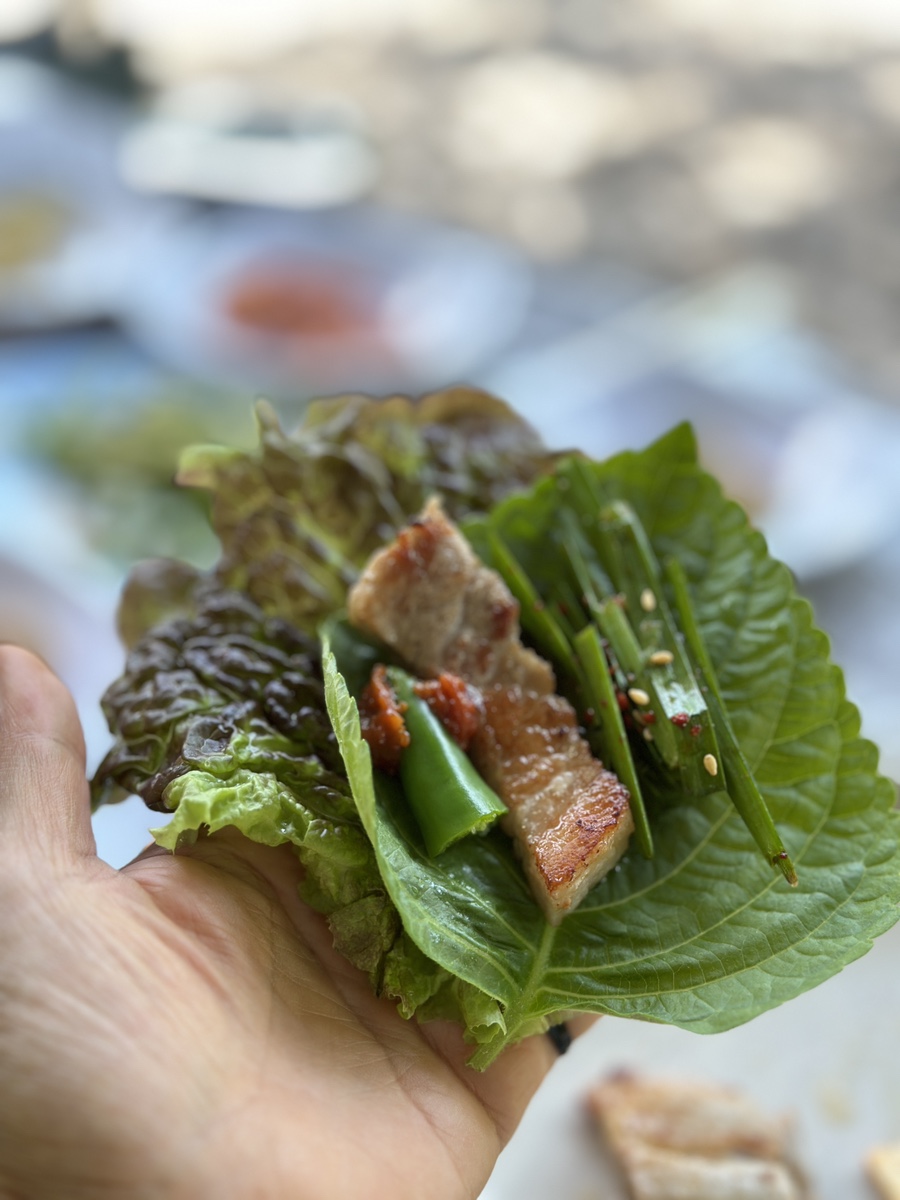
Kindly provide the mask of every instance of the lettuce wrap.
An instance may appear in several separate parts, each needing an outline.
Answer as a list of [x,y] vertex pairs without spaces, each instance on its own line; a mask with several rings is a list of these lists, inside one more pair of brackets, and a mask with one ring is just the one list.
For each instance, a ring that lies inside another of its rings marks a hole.
[[[260,448],[252,453],[199,446],[184,453],[178,481],[207,491],[222,558],[208,574],[171,561],[143,564],[124,590],[119,625],[129,649],[125,670],[103,699],[114,743],[92,783],[98,805],[135,793],[172,818],[153,834],[169,850],[229,825],[262,844],[292,843],[303,866],[302,897],[327,918],[336,945],[407,1018],[457,1020],[472,1045],[471,1065],[484,1069],[503,1048],[576,1012],[606,1013],[715,1032],[735,1026],[827,979],[863,953],[900,916],[900,871],[894,786],[878,774],[876,748],[860,736],[860,719],[807,602],[797,595],[788,568],[770,558],[763,537],[699,464],[692,429],[680,425],[653,445],[600,462],[550,453],[505,404],[462,387],[417,401],[352,397],[314,403],[295,434],[285,435],[268,406],[259,407]],[[561,925],[550,926],[529,891],[510,842],[499,830],[466,839],[429,858],[398,782],[374,772],[358,716],[356,667],[339,619],[350,586],[367,560],[436,494],[487,562],[498,544],[511,549],[542,609],[571,567],[559,505],[581,512],[569,489],[573,461],[598,495],[635,513],[659,562],[676,562],[729,728],[800,881],[793,888],[768,864],[726,792],[715,785],[690,795],[636,753],[652,844],[637,844]]]

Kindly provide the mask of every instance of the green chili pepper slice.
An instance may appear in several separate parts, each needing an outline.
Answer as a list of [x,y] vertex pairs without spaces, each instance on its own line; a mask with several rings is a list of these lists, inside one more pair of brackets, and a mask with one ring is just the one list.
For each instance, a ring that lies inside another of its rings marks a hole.
[[410,740],[401,757],[399,773],[405,796],[420,829],[429,856],[436,857],[458,840],[468,835],[485,831],[508,810],[495,792],[482,780],[465,753],[446,731],[426,703],[415,693],[413,678],[400,668],[388,668],[387,677],[398,699],[407,706],[404,717]]

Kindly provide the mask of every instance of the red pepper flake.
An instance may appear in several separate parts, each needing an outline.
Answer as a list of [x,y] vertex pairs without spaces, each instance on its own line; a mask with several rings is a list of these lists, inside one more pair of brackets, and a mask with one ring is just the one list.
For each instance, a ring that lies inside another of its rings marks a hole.
[[410,737],[403,718],[407,705],[398,701],[387,680],[385,667],[380,664],[374,668],[369,682],[361,693],[359,705],[362,735],[370,747],[374,766],[391,774],[395,774],[399,768],[402,751],[410,744]]
[[691,726],[689,732],[692,737],[696,738],[701,734],[703,729],[702,725],[698,723]]
[[643,719],[643,723],[646,725],[651,725],[655,723],[657,719],[655,711],[651,710],[647,710],[642,713]]
[[225,300],[225,309],[231,319],[252,330],[288,338],[324,336],[373,339],[377,332],[377,315],[365,296],[365,280],[346,269],[324,271],[309,265],[282,265],[273,260],[253,267],[237,278]]
[[689,714],[683,711],[673,714],[670,721],[679,728],[683,728],[688,725],[690,718]]
[[585,711],[583,717],[585,725],[589,726],[594,724],[596,720],[596,714],[594,709],[589,707]]
[[620,709],[624,712],[630,712],[630,704],[628,696],[624,691],[617,689],[616,694],[616,699]]
[[463,749],[467,749],[480,724],[481,718],[481,699],[479,693],[459,677],[449,673],[442,673],[437,678],[417,681],[414,686],[415,693],[423,699],[450,735]]

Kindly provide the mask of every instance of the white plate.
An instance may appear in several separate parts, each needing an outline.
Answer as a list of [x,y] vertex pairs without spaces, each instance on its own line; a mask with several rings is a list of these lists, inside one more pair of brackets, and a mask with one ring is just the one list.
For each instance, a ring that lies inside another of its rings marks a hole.
[[118,143],[124,124],[120,110],[45,70],[22,60],[0,58],[0,206],[31,201],[53,207],[59,215],[57,231],[45,254],[32,257],[14,267],[0,268],[0,328],[33,329],[63,325],[114,316],[131,271],[130,260],[148,230],[164,212],[129,192],[119,178],[116,159]]

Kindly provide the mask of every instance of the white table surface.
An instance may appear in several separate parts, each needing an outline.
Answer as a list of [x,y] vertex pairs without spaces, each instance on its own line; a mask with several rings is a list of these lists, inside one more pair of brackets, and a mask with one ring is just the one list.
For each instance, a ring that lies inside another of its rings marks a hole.
[[536,1096],[482,1194],[481,1200],[621,1200],[627,1196],[585,1112],[584,1097],[593,1084],[621,1067],[647,1075],[722,1083],[740,1088],[768,1112],[788,1114],[796,1124],[798,1154],[820,1200],[873,1200],[874,1194],[864,1176],[862,1160],[875,1145],[900,1140],[900,985],[900,925],[878,940],[870,953],[817,989],[728,1033],[707,1037],[672,1028],[605,1017],[557,1063]]

